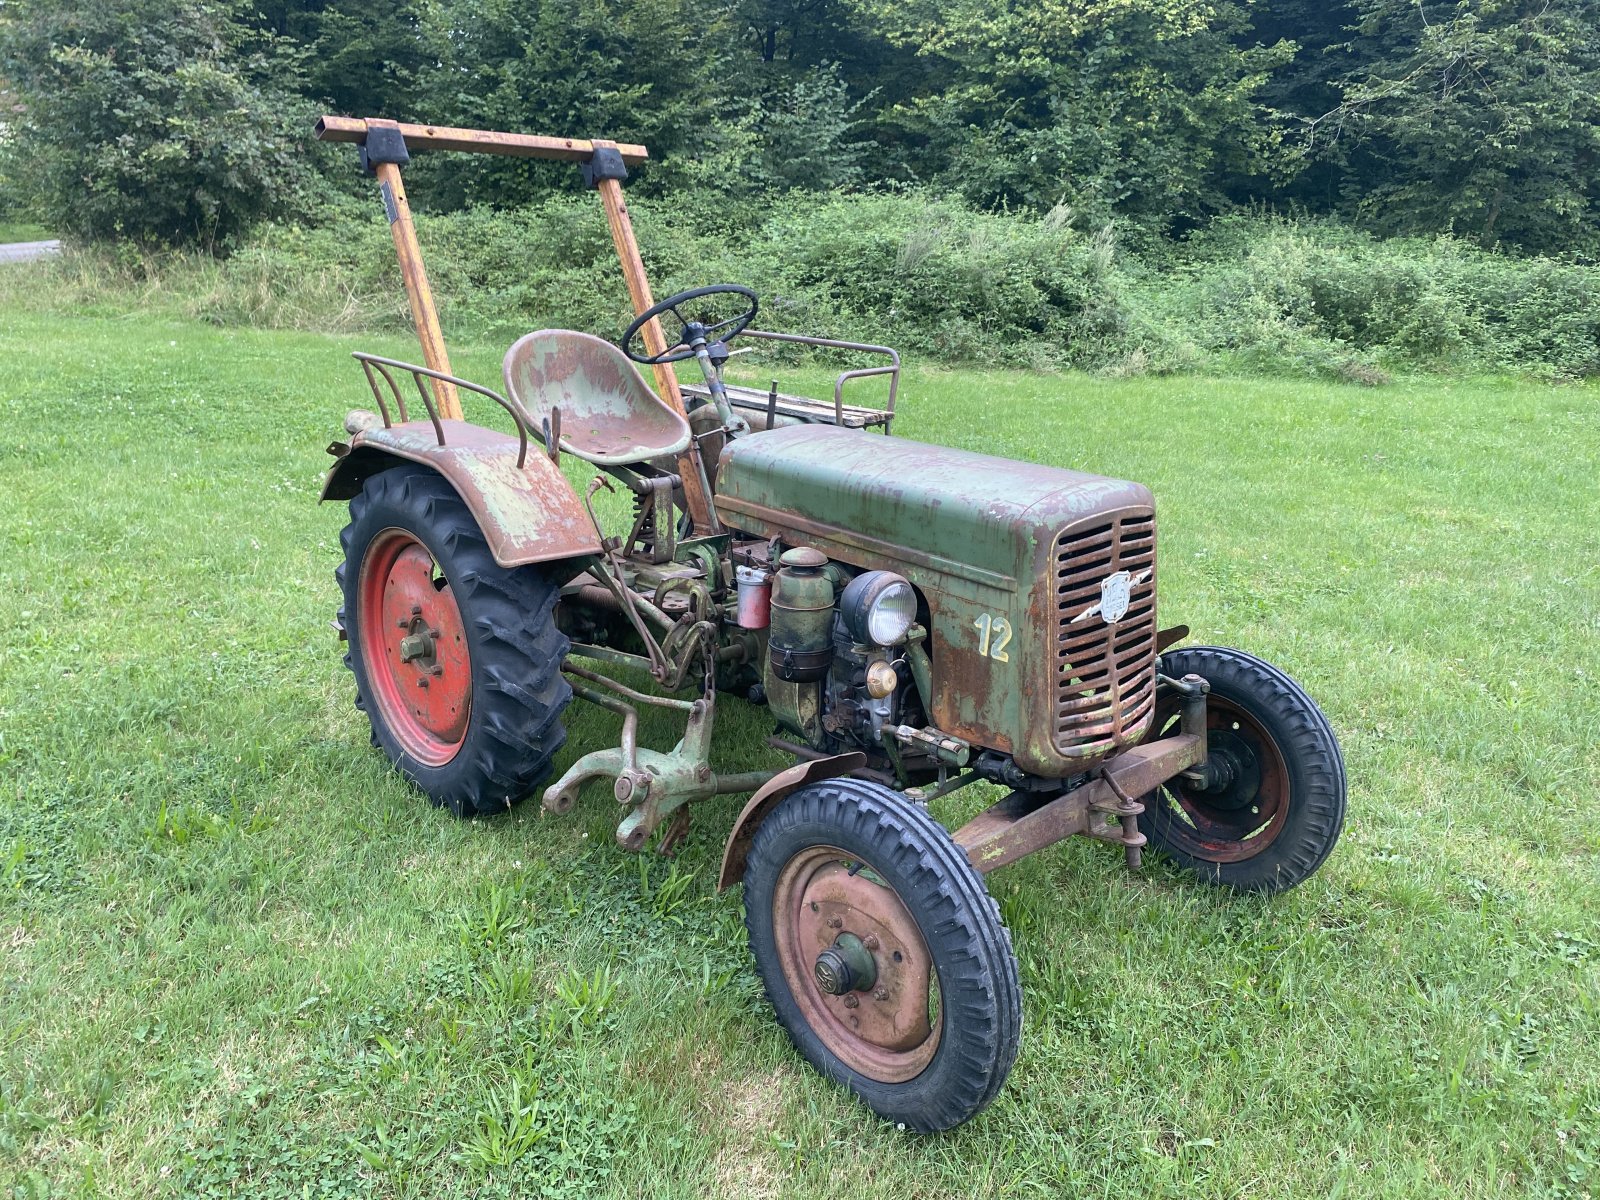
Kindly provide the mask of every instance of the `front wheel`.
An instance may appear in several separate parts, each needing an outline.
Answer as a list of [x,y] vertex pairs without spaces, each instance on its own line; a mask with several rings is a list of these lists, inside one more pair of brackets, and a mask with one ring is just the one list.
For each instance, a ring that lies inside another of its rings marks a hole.
[[[1138,825],[1151,844],[1208,881],[1246,891],[1280,892],[1305,881],[1331,853],[1342,831],[1346,804],[1346,779],[1341,751],[1331,727],[1317,705],[1291,677],[1260,659],[1229,648],[1187,647],[1162,654],[1161,673],[1175,678],[1194,673],[1210,682],[1207,703],[1208,759],[1203,783],[1177,776],[1143,798],[1145,808]],[[1177,734],[1182,701],[1168,691],[1159,703],[1149,740]]]
[[879,1115],[920,1131],[946,1130],[971,1118],[994,1098],[1016,1058],[1021,1022],[1020,983],[1008,934],[978,872],[938,821],[879,784],[835,778],[795,791],[763,821],[750,850],[744,884],[747,929],[756,964],[776,1016],[802,1054],[824,1075],[851,1088]]
[[538,567],[498,567],[467,506],[446,480],[426,467],[399,466],[368,478],[350,506],[350,522],[340,534],[345,560],[336,573],[343,592],[342,617],[350,648],[345,660],[356,678],[357,704],[371,719],[373,740],[404,775],[441,806],[462,817],[504,811],[545,779],[566,737],[559,718],[572,693],[559,668],[569,646],[553,619],[559,584]]

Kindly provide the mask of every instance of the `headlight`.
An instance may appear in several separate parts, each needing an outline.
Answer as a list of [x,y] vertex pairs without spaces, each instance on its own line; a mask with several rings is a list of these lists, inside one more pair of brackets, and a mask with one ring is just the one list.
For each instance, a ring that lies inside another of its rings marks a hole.
[[839,607],[847,628],[856,642],[891,647],[904,639],[917,614],[916,595],[909,581],[893,572],[869,571],[857,576],[847,585],[840,598]]

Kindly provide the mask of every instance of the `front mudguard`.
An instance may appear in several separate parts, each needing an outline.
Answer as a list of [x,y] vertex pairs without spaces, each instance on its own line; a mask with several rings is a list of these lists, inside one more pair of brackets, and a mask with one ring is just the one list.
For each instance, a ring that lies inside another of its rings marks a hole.
[[598,535],[574,489],[556,465],[536,447],[530,447],[522,466],[518,467],[519,440],[464,421],[441,420],[442,440],[431,422],[409,422],[358,431],[329,472],[320,499],[345,501],[357,495],[366,479],[408,460],[434,469],[451,484],[471,512],[485,538],[495,562],[507,568],[601,553]]
[[727,839],[718,881],[718,892],[722,891],[743,879],[748,853],[763,820],[791,792],[815,782],[846,775],[864,766],[866,759],[862,752],[852,751],[843,754],[801,762],[775,775],[754,793],[741,812]]

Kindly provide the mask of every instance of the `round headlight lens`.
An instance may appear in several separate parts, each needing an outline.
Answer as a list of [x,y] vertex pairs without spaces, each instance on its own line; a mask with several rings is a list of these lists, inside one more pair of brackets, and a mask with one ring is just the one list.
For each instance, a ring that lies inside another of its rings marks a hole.
[[917,602],[914,590],[905,578],[888,571],[870,571],[858,576],[847,585],[841,597],[840,608],[850,633],[857,641],[882,646],[892,646],[903,640],[916,617]]

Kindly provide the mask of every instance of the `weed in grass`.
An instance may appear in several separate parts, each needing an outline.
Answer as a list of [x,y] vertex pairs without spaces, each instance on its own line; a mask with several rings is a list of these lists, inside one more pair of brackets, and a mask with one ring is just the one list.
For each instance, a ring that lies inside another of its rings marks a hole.
[[458,919],[462,945],[482,950],[496,951],[505,947],[510,937],[528,924],[528,915],[525,890],[520,886],[490,883],[481,888],[471,909]]
[[657,881],[653,877],[658,871],[650,855],[639,855],[637,862],[640,898],[657,919],[682,924],[683,911],[689,907],[695,877],[693,872],[682,872],[676,859],[669,860],[665,874]]
[[506,960],[497,957],[488,962],[474,978],[490,1008],[505,1018],[512,1019],[532,1009],[536,993],[535,975],[532,968],[524,963]]
[[563,1031],[576,1038],[600,1026],[618,993],[616,980],[610,965],[603,965],[592,972],[585,972],[576,967],[571,968],[556,980],[555,997],[549,1008],[545,1023],[546,1035],[551,1036]]
[[508,1167],[519,1161],[548,1136],[549,1132],[540,1119],[537,1083],[526,1084],[521,1076],[513,1075],[504,1086],[491,1088],[486,1092],[483,1104],[476,1113],[474,1131],[461,1147],[462,1158],[470,1166],[482,1171],[497,1167]]

